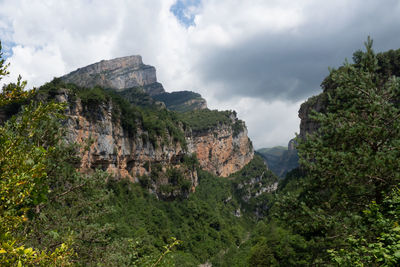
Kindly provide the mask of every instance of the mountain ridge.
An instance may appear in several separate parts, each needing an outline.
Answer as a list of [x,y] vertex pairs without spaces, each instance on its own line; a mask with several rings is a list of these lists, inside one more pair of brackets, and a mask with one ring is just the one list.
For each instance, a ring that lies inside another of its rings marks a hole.
[[[162,94],[168,98],[165,106],[156,104],[160,103],[152,92],[145,92],[146,86],[157,84],[162,88],[156,79],[154,67],[143,64],[140,56],[131,56],[95,63],[77,70],[43,86],[39,91],[48,97],[67,104],[67,124],[70,142],[76,142],[84,146],[87,139],[93,140],[86,151],[81,150],[82,159],[81,170],[86,171],[98,168],[105,170],[117,177],[130,179],[131,181],[144,183],[153,191],[163,198],[178,196],[183,192],[185,196],[190,191],[194,191],[198,183],[196,169],[185,167],[185,159],[195,154],[198,161],[199,167],[217,176],[226,177],[239,170],[253,159],[254,151],[244,122],[237,119],[235,111],[214,111],[204,108],[205,103],[199,94],[192,92],[176,92],[168,94],[162,89]],[[195,106],[200,103],[201,107],[188,108],[177,113],[168,109],[169,103],[178,108],[189,107],[188,102]],[[183,178],[178,186],[169,175],[177,170]],[[161,188],[169,186],[168,193],[162,192]],[[189,102],[195,97],[199,102]],[[124,85],[136,85],[125,89]],[[175,100],[174,95],[183,96]],[[141,74],[142,70],[151,74]],[[151,77],[147,80],[141,78]]]

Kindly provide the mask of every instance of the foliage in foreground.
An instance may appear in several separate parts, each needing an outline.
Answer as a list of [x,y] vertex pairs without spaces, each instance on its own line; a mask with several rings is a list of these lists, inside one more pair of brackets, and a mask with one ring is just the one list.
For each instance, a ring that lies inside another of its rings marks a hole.
[[[0,126],[0,266],[31,266],[35,265],[46,266],[64,266],[69,264],[73,251],[64,243],[59,244],[51,249],[37,250],[25,245],[25,236],[19,234],[26,222],[33,207],[45,202],[48,188],[46,184],[48,165],[50,156],[54,151],[60,136],[55,127],[55,120],[60,117],[63,109],[63,105],[51,103],[49,104],[31,103],[24,107],[20,114],[12,118]],[[19,76],[17,83],[5,85],[0,95],[0,109],[16,103],[25,101],[33,92],[24,90],[26,83],[21,81]],[[7,73],[7,66],[1,56],[1,43],[0,45],[0,81]],[[53,138],[47,138],[48,134]]]
[[[344,266],[397,266],[400,262],[400,237],[398,224],[400,215],[398,185],[400,181],[400,82],[399,77],[388,75],[398,73],[398,69],[385,70],[385,65],[378,64],[385,61],[385,54],[376,55],[372,49],[372,42],[370,38],[366,44],[366,52],[355,52],[355,64],[346,63],[337,70],[332,70],[329,76],[324,82],[327,105],[323,113],[314,113],[312,118],[320,125],[319,130],[304,140],[298,140],[298,148],[302,170],[294,170],[279,188],[277,199],[265,224],[260,225],[260,236],[253,237],[254,242],[250,255],[250,261],[255,266],[339,265]],[[280,233],[284,233],[278,238],[273,237]],[[284,258],[281,251],[286,251]]]

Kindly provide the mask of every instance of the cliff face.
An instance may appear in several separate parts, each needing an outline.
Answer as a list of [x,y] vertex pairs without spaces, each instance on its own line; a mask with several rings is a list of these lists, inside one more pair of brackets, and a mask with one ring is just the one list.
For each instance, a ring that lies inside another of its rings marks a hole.
[[120,120],[113,118],[113,113],[116,108],[111,100],[91,108],[83,104],[81,100],[66,90],[59,90],[55,97],[58,101],[68,103],[66,124],[68,129],[68,140],[82,145],[81,154],[82,158],[81,171],[85,172],[98,168],[105,170],[117,177],[130,179],[131,181],[144,183],[152,191],[156,192],[159,197],[170,198],[182,195],[182,188],[176,187],[169,188],[165,193],[161,189],[177,182],[171,180],[168,174],[172,170],[179,172],[183,179],[180,183],[184,183],[185,190],[184,194],[194,190],[198,183],[196,168],[186,165],[184,158],[196,154],[201,168],[217,175],[226,177],[239,170],[253,158],[254,152],[245,127],[240,131],[235,133],[231,125],[222,124],[203,132],[194,132],[189,129],[185,132],[185,144],[181,143],[168,134],[166,138],[156,137],[155,143],[149,142],[147,130],[141,126],[137,126],[135,134],[131,135],[124,129]]
[[221,125],[221,126],[202,132],[192,132],[187,136],[187,140],[190,153],[195,153],[199,161],[201,167],[206,170],[219,176],[226,177],[239,170],[248,163],[250,162],[254,155],[254,151],[250,140],[247,135],[247,129],[244,127],[238,134],[234,134],[232,127],[228,125]]
[[[116,177],[125,178],[138,182],[156,192],[161,198],[170,198],[194,190],[197,185],[197,175],[195,166],[187,163],[194,162],[188,158],[195,154],[201,168],[216,175],[226,177],[237,171],[250,162],[255,154],[244,123],[236,118],[236,113],[212,111],[207,112],[205,100],[197,93],[187,91],[170,93],[165,93],[161,85],[157,82],[154,67],[144,65],[140,56],[131,56],[96,63],[77,70],[60,78],[63,82],[75,84],[83,88],[54,90],[57,101],[68,103],[67,116],[67,126],[69,130],[68,140],[82,144],[86,149],[81,149],[82,159],[81,169],[83,172],[98,168],[108,171]],[[189,111],[200,109],[206,112],[197,115],[199,120],[214,123],[201,130],[189,126],[188,122],[181,121],[180,117],[158,105],[162,101],[168,107],[178,107],[184,109],[190,106]],[[114,102],[113,97],[98,96],[99,90],[89,96],[90,88],[96,86],[115,90],[118,95],[133,105],[129,109],[126,102],[123,110],[120,102]],[[133,109],[142,114],[137,116],[126,112]],[[124,128],[129,119],[129,129]],[[148,115],[146,109],[150,109],[152,115]]]
[[[171,137],[168,137],[168,144],[162,144],[161,140],[157,140],[157,149],[149,142],[146,143],[142,138],[132,138],[123,128],[120,121],[112,119],[112,114],[114,107],[111,101],[103,104],[99,106],[95,109],[89,110],[83,106],[80,99],[71,99],[70,95],[66,91],[62,91],[56,97],[59,102],[68,102],[69,106],[66,112],[67,118],[68,140],[72,141],[76,141],[81,144],[88,143],[89,148],[88,151],[84,152],[81,166],[82,170],[98,167],[122,177],[127,177],[131,179],[149,172],[144,166],[147,162],[156,162],[168,165],[173,165],[178,163],[181,156],[183,156],[184,152],[179,142],[173,142]],[[137,129],[137,136],[147,135],[146,131],[138,127]]]
[[325,93],[321,93],[320,95],[314,96],[310,98],[305,102],[300,107],[298,115],[301,120],[300,125],[300,132],[299,136],[304,139],[306,136],[306,134],[311,134],[315,132],[319,127],[318,123],[309,117],[314,109],[317,112],[322,112],[325,110],[326,106],[327,97]]
[[157,82],[156,75],[156,69],[152,66],[143,64],[141,56],[137,55],[108,60],[104,60],[76,70],[60,78],[67,83],[72,83],[82,87],[90,88],[96,86],[100,86],[104,88],[109,88],[119,90],[135,87],[142,87],[149,95],[153,95],[163,93],[164,90],[161,84]]
[[[134,182],[143,182],[143,176],[147,179],[147,187],[161,198],[173,198],[187,194],[198,185],[196,168],[184,165],[183,158],[188,153],[183,149],[181,144],[168,135],[166,139],[158,137],[155,145],[142,137],[148,135],[147,131],[140,127],[137,128],[135,136],[130,135],[122,126],[121,121],[113,119],[112,115],[114,107],[111,101],[100,105],[93,109],[88,109],[79,98],[71,97],[69,90],[60,90],[55,97],[59,102],[64,102],[68,104],[66,125],[68,129],[67,140],[81,145],[80,153],[82,158],[80,170],[86,172],[99,168],[105,170],[117,178],[127,178]],[[167,191],[163,191],[162,187],[171,184],[167,173],[172,170],[177,170],[183,179],[180,184]],[[180,188],[184,182],[185,188]],[[147,177],[151,176],[152,180]]]

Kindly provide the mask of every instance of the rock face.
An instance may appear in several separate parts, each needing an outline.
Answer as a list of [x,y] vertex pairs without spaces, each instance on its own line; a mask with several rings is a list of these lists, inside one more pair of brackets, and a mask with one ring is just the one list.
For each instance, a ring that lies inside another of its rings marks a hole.
[[[121,119],[115,119],[112,115],[120,112],[119,106],[113,106],[112,99],[90,107],[85,105],[76,94],[73,98],[69,91],[63,89],[57,91],[55,98],[61,102],[67,102],[69,107],[67,111],[67,126],[69,130],[68,141],[84,144],[91,139],[87,150],[81,150],[82,156],[81,170],[86,171],[97,168],[105,169],[116,177],[127,178],[147,185],[151,182],[150,190],[155,190],[158,195],[164,198],[174,197],[177,181],[170,181],[165,173],[170,173],[176,170],[181,174],[171,176],[178,177],[184,176],[185,182],[180,181],[184,188],[189,188],[193,191],[197,185],[197,173],[195,168],[187,165],[185,159],[195,154],[201,168],[219,176],[225,177],[237,171],[250,162],[254,155],[254,151],[251,142],[247,136],[247,130],[244,124],[233,115],[223,122],[201,131],[192,131],[191,127],[185,129],[180,121],[175,122],[184,137],[179,141],[168,133],[162,137],[157,135],[150,143],[150,134],[146,129],[143,122],[136,123],[133,135],[128,133],[123,127]],[[155,96],[162,96],[161,101],[171,106],[182,107],[195,106],[200,109],[206,107],[206,102],[199,94],[187,91],[175,93],[165,93],[161,85],[157,81],[154,67],[144,65],[140,56],[131,56],[106,61],[102,61],[77,70],[60,78],[65,82],[88,88],[96,86],[114,89],[126,100],[134,105],[157,109],[152,101],[160,101]],[[167,193],[160,192],[162,188],[166,188]],[[150,95],[149,100],[141,94]],[[161,108],[159,112],[168,112]],[[157,169],[157,175],[154,174]]]
[[321,92],[321,94],[310,98],[305,102],[300,107],[298,115],[301,120],[300,125],[300,132],[299,136],[304,139],[305,138],[307,133],[310,134],[316,131],[319,127],[318,123],[313,120],[309,117],[314,109],[317,112],[322,112],[325,110],[326,106],[326,102],[327,98],[325,94]]
[[[146,130],[138,126],[134,136],[128,134],[124,129],[120,121],[113,119],[112,113],[114,108],[112,100],[90,109],[83,105],[79,98],[71,97],[67,90],[60,90],[55,97],[60,102],[68,102],[67,116],[68,140],[85,146],[89,149],[81,149],[82,162],[80,168],[83,173],[98,168],[105,170],[117,177],[124,178],[137,182],[144,176],[151,176],[153,169],[158,165],[161,169],[160,173],[165,173],[169,169],[176,169],[183,173],[186,180],[190,182],[190,190],[194,191],[198,183],[196,169],[187,167],[183,162],[183,157],[196,154],[201,168],[217,175],[225,177],[239,170],[253,159],[254,151],[248,136],[246,129],[243,124],[243,130],[235,134],[232,125],[221,125],[203,132],[194,132],[186,129],[185,136],[186,146],[173,139],[169,134],[166,139],[158,137],[154,146],[151,142],[145,142],[143,136],[149,135]],[[168,185],[170,181],[161,175],[152,188],[156,191],[164,185]],[[169,194],[179,195],[179,192],[169,192]],[[161,195],[161,197],[168,198],[172,195]]]
[[[171,165],[178,164],[180,158],[185,153],[182,148],[180,143],[172,142],[170,136],[168,139],[169,143],[162,145],[160,140],[157,140],[159,144],[156,149],[151,143],[145,143],[142,138],[133,138],[122,128],[120,120],[112,120],[112,113],[114,108],[111,101],[98,107],[94,110],[85,110],[79,98],[72,100],[66,91],[62,91],[56,97],[59,102],[68,102],[67,116],[68,140],[84,144],[88,142],[89,147],[88,151],[84,152],[81,166],[82,170],[99,167],[121,177],[126,177],[135,180],[135,177],[149,173],[149,167],[143,167],[148,162],[156,162]],[[137,128],[137,135],[147,134],[143,129]]]
[[201,167],[206,170],[219,176],[226,177],[239,170],[248,163],[250,162],[254,155],[254,151],[251,142],[248,137],[246,127],[243,127],[243,131],[235,135],[231,126],[227,125],[222,125],[213,129],[202,132],[191,132],[187,137],[187,141],[189,149],[189,153],[195,153],[199,161]]
[[152,181],[148,188],[160,197],[169,198],[188,193],[194,190],[198,183],[197,178],[197,172],[195,168],[191,168],[183,165],[182,160],[187,153],[179,142],[174,141],[171,136],[167,136],[167,141],[161,137],[156,140],[157,145],[155,146],[149,142],[144,142],[143,136],[148,134],[145,130],[140,127],[136,128],[137,133],[134,138],[126,132],[123,128],[120,121],[112,118],[112,114],[114,107],[111,101],[103,104],[91,110],[87,110],[79,98],[71,97],[67,90],[60,90],[55,97],[57,101],[68,103],[66,125],[68,129],[67,140],[71,142],[76,142],[82,146],[80,151],[82,159],[80,169],[83,172],[87,172],[97,168],[104,170],[112,174],[116,178],[126,178],[134,182],[140,181],[141,177],[148,176],[152,173],[153,167],[162,166],[158,171],[163,174],[169,169],[178,169],[183,175],[186,181],[190,182],[185,193],[179,187],[174,191],[170,191],[166,193],[159,190],[163,185],[169,185],[168,175],[159,175],[156,181]]
[[100,86],[104,88],[109,88],[119,90],[135,87],[141,87],[150,95],[156,95],[164,92],[164,89],[161,84],[157,82],[156,75],[156,69],[152,66],[143,64],[141,56],[137,55],[133,56],[123,57],[110,60],[104,60],[76,70],[60,78],[67,83],[72,83],[82,87],[90,88],[96,86]]

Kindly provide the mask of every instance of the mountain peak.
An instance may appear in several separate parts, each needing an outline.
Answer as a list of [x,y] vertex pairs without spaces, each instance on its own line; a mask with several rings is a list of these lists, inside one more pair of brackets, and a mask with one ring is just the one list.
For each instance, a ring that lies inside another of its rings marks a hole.
[[104,88],[109,88],[117,90],[122,90],[135,87],[142,87],[149,95],[153,95],[165,92],[161,84],[157,82],[156,73],[156,69],[152,66],[143,64],[142,57],[139,55],[133,55],[131,56],[122,57],[109,60],[104,60],[78,69],[66,75],[61,77],[61,79],[68,83],[72,83],[82,87],[91,88],[89,87],[100,86]]

